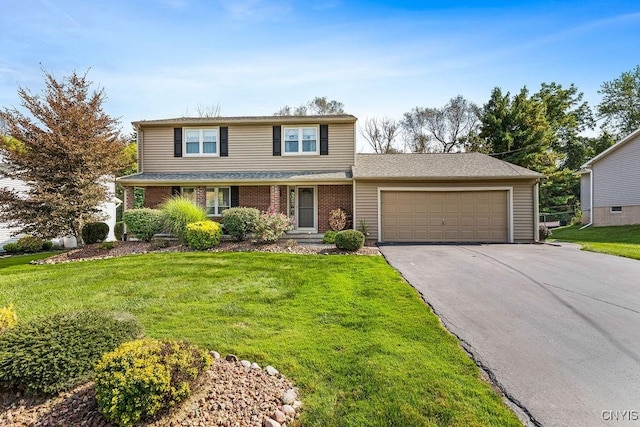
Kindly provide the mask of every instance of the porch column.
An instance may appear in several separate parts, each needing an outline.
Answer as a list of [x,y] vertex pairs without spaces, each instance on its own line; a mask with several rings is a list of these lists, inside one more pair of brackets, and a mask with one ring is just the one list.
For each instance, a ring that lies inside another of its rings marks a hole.
[[205,209],[206,209],[206,187],[204,186],[200,186],[196,187],[196,204],[201,207]]
[[134,208],[134,192],[135,188],[130,186],[126,186],[122,188],[124,189],[124,190],[123,211],[123,212]]
[[276,185],[271,185],[270,188],[270,199],[269,210],[270,212],[279,213],[281,212],[280,207],[281,194],[280,193],[280,186]]

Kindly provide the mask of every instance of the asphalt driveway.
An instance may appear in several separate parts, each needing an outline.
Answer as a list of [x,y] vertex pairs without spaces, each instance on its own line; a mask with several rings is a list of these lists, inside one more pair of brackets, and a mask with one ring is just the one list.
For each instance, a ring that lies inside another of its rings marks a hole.
[[640,425],[640,261],[581,251],[574,244],[558,247],[547,245],[418,245],[412,246],[382,246],[382,253],[423,296],[435,310],[449,330],[460,338],[463,344],[486,369],[511,400],[518,403],[530,416],[532,425],[559,426]]

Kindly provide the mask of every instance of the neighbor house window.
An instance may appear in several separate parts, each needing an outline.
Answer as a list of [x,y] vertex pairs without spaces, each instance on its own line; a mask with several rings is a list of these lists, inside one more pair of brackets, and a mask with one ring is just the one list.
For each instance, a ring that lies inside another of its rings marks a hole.
[[284,137],[284,154],[318,154],[318,144],[317,140],[318,130],[316,127],[306,127],[294,128],[286,127],[283,129]]
[[194,203],[196,203],[196,188],[194,187],[182,187],[181,190],[181,196],[193,202]]
[[218,141],[218,128],[205,128],[201,129],[187,128],[184,131],[184,156],[218,156],[218,149],[217,145]]
[[218,216],[222,214],[222,212],[230,207],[230,187],[222,187],[218,188],[210,187],[206,187],[206,207],[207,215],[212,216]]
[[622,207],[620,206],[614,206],[610,207],[610,212],[613,213],[618,213],[622,212]]

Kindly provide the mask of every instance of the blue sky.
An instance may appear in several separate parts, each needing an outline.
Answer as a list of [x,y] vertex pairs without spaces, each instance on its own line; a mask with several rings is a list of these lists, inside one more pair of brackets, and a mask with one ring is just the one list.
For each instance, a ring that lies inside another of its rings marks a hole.
[[58,77],[90,68],[89,78],[107,90],[106,112],[121,119],[123,131],[131,131],[130,121],[195,115],[196,105],[220,104],[222,115],[271,115],[284,104],[298,105],[318,95],[344,102],[346,110],[363,120],[373,116],[399,117],[414,106],[439,107],[458,94],[482,105],[495,85],[513,93],[526,84],[534,92],[542,82],[575,83],[593,107],[599,102],[599,85],[640,64],[640,5],[635,1],[496,1],[476,2],[344,1],[336,0],[298,1],[224,0],[20,0],[3,2],[0,24],[0,106],[18,105],[17,85],[39,91],[43,85],[40,64]]

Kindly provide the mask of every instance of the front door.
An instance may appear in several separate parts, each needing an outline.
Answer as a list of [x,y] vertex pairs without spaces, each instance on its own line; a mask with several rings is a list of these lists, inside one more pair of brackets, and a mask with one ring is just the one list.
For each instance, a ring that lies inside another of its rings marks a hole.
[[298,195],[297,224],[297,228],[302,229],[315,229],[315,197],[314,193],[315,189],[312,187],[298,187],[297,191]]

